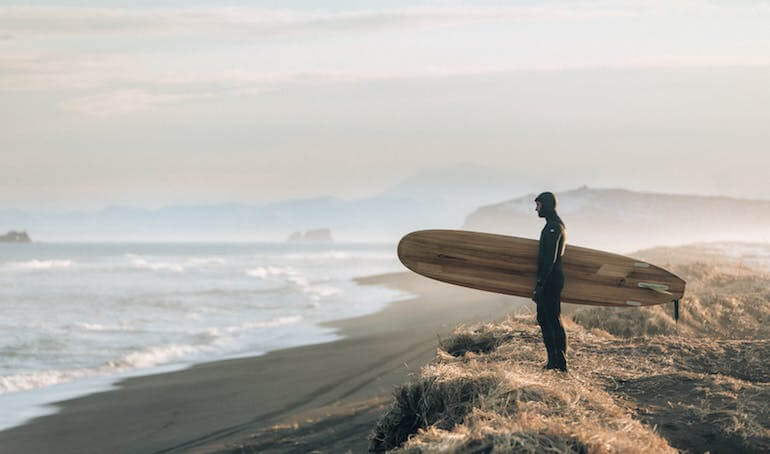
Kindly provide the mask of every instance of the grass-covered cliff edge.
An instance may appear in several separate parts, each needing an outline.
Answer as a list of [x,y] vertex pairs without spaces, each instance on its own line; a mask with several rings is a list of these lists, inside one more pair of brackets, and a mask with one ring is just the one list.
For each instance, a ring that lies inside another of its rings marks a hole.
[[[458,328],[452,336],[442,340],[435,359],[412,380],[396,389],[393,400],[371,435],[371,451],[475,453],[502,452],[598,453],[611,452],[770,452],[770,277],[751,254],[724,254],[725,248],[703,245],[698,247],[650,249],[632,255],[664,266],[688,281],[679,324],[674,323],[670,307],[622,309],[567,307],[563,316],[568,333],[570,373],[541,370],[546,358],[539,328],[531,315],[513,316],[501,323]],[[751,252],[751,245],[734,245]]]

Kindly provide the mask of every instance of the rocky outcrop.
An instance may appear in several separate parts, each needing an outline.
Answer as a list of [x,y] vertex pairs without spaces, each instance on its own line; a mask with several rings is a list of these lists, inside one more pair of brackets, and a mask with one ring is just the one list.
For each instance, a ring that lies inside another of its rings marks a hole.
[[30,243],[31,240],[27,232],[21,231],[20,232],[14,231],[10,231],[4,235],[0,235],[0,242],[15,243]]
[[288,237],[288,241],[292,242],[296,241],[313,242],[332,242],[331,230],[327,228],[323,228],[319,229],[314,229],[306,231],[304,234],[301,232],[294,232]]

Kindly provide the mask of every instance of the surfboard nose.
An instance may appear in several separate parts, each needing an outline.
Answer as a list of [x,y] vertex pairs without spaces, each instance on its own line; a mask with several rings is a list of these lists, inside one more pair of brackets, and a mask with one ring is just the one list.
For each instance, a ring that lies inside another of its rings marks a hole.
[[414,246],[419,242],[420,237],[424,237],[426,231],[422,230],[420,231],[413,231],[403,236],[399,241],[397,248],[397,254],[400,261],[404,266],[411,270],[413,270],[409,262],[408,255],[410,250],[415,250]]

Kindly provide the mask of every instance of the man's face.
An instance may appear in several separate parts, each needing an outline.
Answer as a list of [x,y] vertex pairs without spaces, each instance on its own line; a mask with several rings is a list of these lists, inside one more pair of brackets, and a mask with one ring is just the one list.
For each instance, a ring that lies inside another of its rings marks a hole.
[[543,217],[543,214],[541,213],[542,205],[540,201],[536,201],[536,210],[538,214],[539,217]]

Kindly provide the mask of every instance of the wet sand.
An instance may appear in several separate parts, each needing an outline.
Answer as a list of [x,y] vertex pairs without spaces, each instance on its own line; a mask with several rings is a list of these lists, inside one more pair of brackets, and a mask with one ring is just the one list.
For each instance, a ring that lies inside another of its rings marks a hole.
[[434,358],[439,336],[446,336],[458,324],[497,320],[521,306],[528,307],[527,300],[441,284],[410,273],[395,273],[358,279],[361,284],[386,285],[412,293],[417,297],[392,303],[376,314],[331,323],[344,337],[339,341],[275,351],[262,356],[204,363],[181,371],[127,379],[120,382],[118,389],[60,402],[58,413],[34,419],[23,425],[0,432],[0,453],[33,452],[80,453],[241,452],[366,452],[367,438],[380,414],[389,403],[392,390]]

